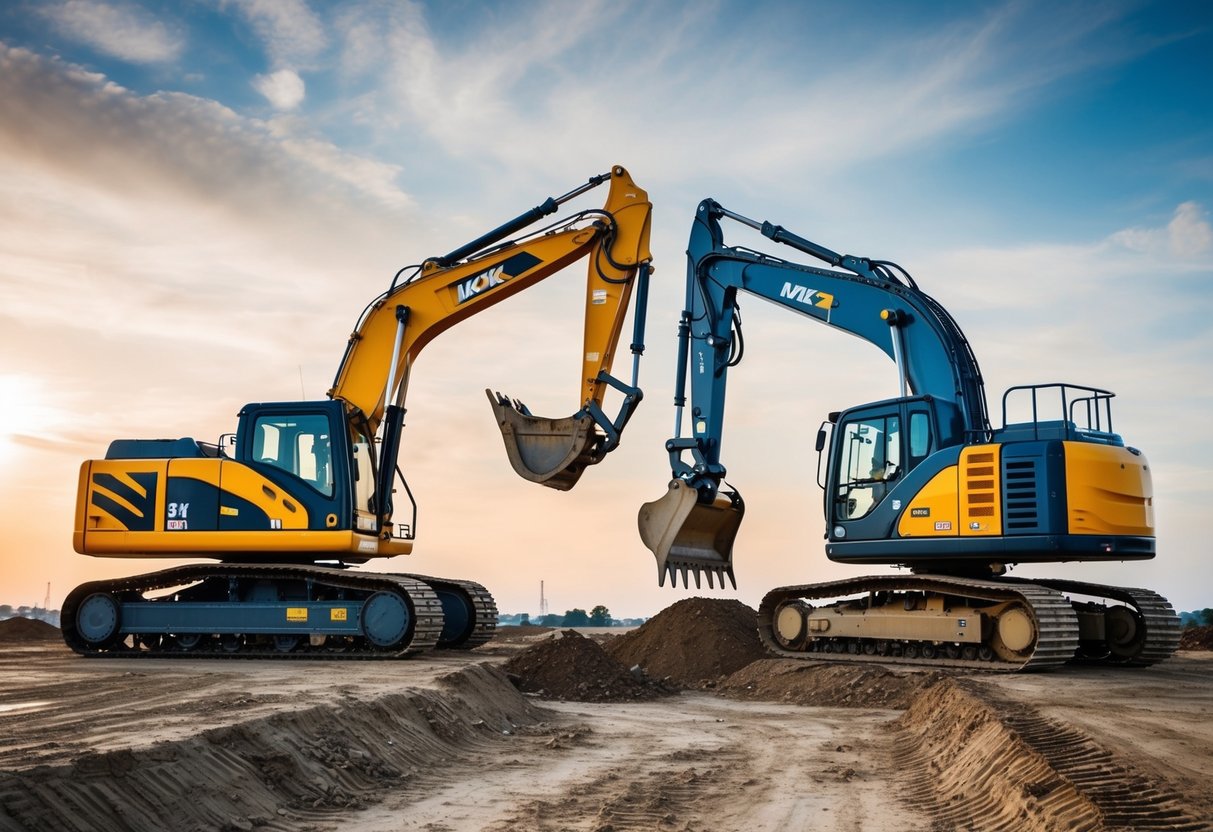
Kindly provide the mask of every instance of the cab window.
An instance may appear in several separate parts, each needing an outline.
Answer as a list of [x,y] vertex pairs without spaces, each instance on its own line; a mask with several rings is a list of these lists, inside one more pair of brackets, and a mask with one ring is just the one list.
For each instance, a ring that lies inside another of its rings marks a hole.
[[907,469],[912,469],[931,452],[930,415],[923,411],[914,411],[909,414],[909,425],[908,458]]
[[848,421],[839,428],[839,451],[835,476],[837,491],[835,495],[835,519],[850,520],[866,516],[883,500],[891,482],[901,474],[901,434],[899,418],[896,414],[864,417]]
[[254,427],[252,456],[255,461],[274,466],[302,480],[326,496],[333,496],[331,445],[328,418],[321,414],[307,415],[264,415],[257,418]]

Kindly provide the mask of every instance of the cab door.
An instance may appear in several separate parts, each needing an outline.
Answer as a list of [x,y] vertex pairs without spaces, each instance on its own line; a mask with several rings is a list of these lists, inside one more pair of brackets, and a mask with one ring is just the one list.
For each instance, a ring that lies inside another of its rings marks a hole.
[[867,408],[846,413],[834,431],[834,457],[830,479],[832,506],[831,520],[836,523],[854,521],[868,516],[883,502],[891,485],[902,473],[904,462],[902,456],[902,407],[894,403],[877,408]]
[[911,476],[920,465],[941,448],[939,401],[924,397],[910,397],[861,406],[839,414],[830,439],[830,455],[827,465],[826,491],[828,534],[831,540],[876,540],[889,538],[898,512],[910,491],[917,487],[930,466],[924,467],[919,475]]

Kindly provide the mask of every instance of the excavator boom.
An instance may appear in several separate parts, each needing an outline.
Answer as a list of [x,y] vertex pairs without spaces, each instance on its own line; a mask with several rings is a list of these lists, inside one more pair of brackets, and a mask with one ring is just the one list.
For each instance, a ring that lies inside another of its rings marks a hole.
[[[618,435],[642,395],[633,378],[631,386],[609,374],[635,286],[639,284],[633,350],[641,350],[651,254],[649,250],[651,203],[624,168],[618,166],[562,196],[553,198],[448,255],[427,259],[407,281],[393,285],[367,308],[352,335],[329,395],[365,417],[367,429],[374,434],[392,403],[403,410],[409,375],[418,354],[432,339],[463,320],[522,291],[580,259],[587,258],[582,364],[578,382],[579,408],[569,417],[550,419],[534,416],[522,403],[499,394],[488,394],[512,464],[522,477],[563,490],[573,486],[586,466],[600,461],[618,442]],[[556,211],[561,204],[608,181],[610,190],[602,210],[579,212],[525,239],[503,242],[503,238]],[[612,421],[601,410],[607,388],[619,388],[625,396],[620,416]]]
[[[870,342],[895,360],[903,388],[954,404],[949,416],[969,436],[987,435],[989,429],[982,377],[967,341],[950,315],[910,279],[883,262],[839,254],[770,223],[751,220],[708,199],[700,203],[693,222],[687,253],[686,299],[680,322],[675,390],[676,424],[681,432],[666,443],[674,478],[664,496],[641,507],[638,520],[641,537],[657,558],[660,582],[693,576],[699,586],[700,574],[733,580],[732,547],[744,513],[744,503],[737,491],[720,492],[726,471],[721,462],[725,398],[729,369],[740,361],[744,351],[739,306],[741,293],[753,294],[804,317]],[[727,218],[746,224],[773,241],[816,257],[833,268],[812,267],[725,244],[720,220]],[[681,434],[689,380],[693,412],[688,436]]]

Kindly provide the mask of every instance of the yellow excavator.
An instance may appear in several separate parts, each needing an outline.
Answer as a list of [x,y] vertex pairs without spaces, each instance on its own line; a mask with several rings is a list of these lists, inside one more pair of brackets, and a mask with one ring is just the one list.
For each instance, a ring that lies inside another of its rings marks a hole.
[[[639,534],[657,559],[659,580],[733,581],[733,547],[745,510],[741,495],[727,484],[721,454],[727,373],[745,354],[738,300],[746,292],[878,347],[896,363],[899,396],[830,414],[817,434],[818,483],[823,489],[827,557],[838,563],[901,566],[906,572],[784,587],[767,592],[759,607],[759,633],[770,650],[785,657],[940,665],[1005,670],[1054,667],[1073,660],[1142,666],[1165,659],[1178,647],[1179,621],[1168,601],[1152,591],[1057,579],[1017,579],[1006,575],[1012,564],[1141,560],[1155,557],[1151,472],[1146,457],[1112,430],[1111,391],[1059,382],[1013,387],[1002,398],[1002,426],[991,426],[981,373],[968,341],[951,315],[895,263],[839,254],[771,223],[746,218],[709,199],[699,205],[690,236],[685,309],[680,323],[675,402],[678,434],[667,442],[673,477],[664,496],[640,508]],[[735,220],[775,242],[825,262],[829,269],[804,265],[724,242],[722,219]],[[688,376],[691,387],[689,434],[681,436]]]
[[[83,555],[130,558],[206,558],[214,561],[85,584],[71,591],[61,608],[64,641],[81,655],[395,658],[434,648],[471,648],[489,640],[496,626],[496,605],[487,589],[474,581],[350,569],[373,559],[412,553],[417,507],[397,464],[410,374],[421,348],[450,327],[587,257],[583,359],[578,385],[579,409],[569,418],[539,418],[516,400],[486,390],[512,466],[525,479],[561,490],[572,489],[583,472],[611,452],[643,394],[636,385],[651,262],[649,247],[651,203],[624,168],[617,166],[447,254],[401,270],[360,316],[326,400],[246,404],[234,432],[214,444],[192,440],[116,440],[103,459],[85,461],[80,468],[74,537],[74,549]],[[628,384],[610,373],[625,317],[635,301],[632,380]],[[601,184],[610,185],[605,205],[534,227],[568,201]],[[611,419],[602,408],[608,388],[623,396],[618,415]],[[398,522],[397,481],[413,510],[405,522]]]

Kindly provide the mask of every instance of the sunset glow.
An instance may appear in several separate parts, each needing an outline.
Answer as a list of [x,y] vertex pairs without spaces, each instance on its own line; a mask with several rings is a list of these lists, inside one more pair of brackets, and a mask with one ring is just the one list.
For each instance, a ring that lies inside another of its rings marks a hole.
[[[375,566],[477,579],[491,588],[504,612],[537,611],[540,580],[554,611],[605,604],[615,616],[651,615],[684,593],[657,589],[654,559],[637,537],[636,510],[667,489],[676,337],[692,212],[705,196],[838,251],[899,262],[958,319],[979,358],[996,422],[1002,391],[1013,384],[1065,381],[1115,390],[1116,429],[1152,463],[1160,554],[1153,562],[1016,569],[1156,589],[1184,610],[1210,605],[1207,513],[1213,498],[1213,443],[1191,441],[1213,414],[1208,385],[1213,335],[1213,28],[1203,3],[884,3],[559,3],[319,2],[159,4],[144,0],[49,1],[0,7],[0,459],[8,467],[0,495],[0,602],[42,597],[50,580],[55,604],[80,581],[159,568],[163,563],[83,557],[71,551],[77,470],[117,438],[219,438],[245,403],[322,397],[360,312],[401,267],[447,252],[619,163],[652,198],[654,271],[640,381],[646,394],[618,449],[565,494],[524,482],[511,471],[482,391],[490,386],[524,399],[537,414],[564,417],[578,408],[580,265],[448,331],[427,348],[411,374],[401,463],[420,506],[415,554]],[[753,605],[770,587],[857,574],[825,559],[813,435],[828,412],[897,395],[894,367],[875,348],[744,299],[747,355],[731,376],[723,459],[748,508],[735,551],[739,598]],[[802,259],[743,229],[730,241]],[[615,369],[629,373],[626,334]]]

